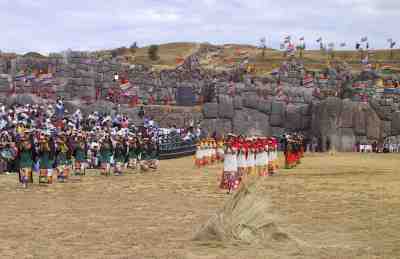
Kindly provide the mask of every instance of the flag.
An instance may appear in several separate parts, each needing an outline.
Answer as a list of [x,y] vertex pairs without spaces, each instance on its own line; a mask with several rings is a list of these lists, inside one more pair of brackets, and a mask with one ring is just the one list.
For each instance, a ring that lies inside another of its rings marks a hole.
[[346,42],[345,44],[344,42],[340,44],[340,47],[345,47],[346,46]]
[[390,48],[393,48],[396,44],[396,42],[392,41],[390,45]]
[[318,43],[322,42],[322,37],[321,37],[316,40]]
[[292,44],[290,43],[287,48],[287,53],[290,55],[294,55],[296,49],[295,48],[294,44]]
[[368,37],[364,36],[366,37],[362,37],[361,40],[361,42],[365,42],[368,41]]

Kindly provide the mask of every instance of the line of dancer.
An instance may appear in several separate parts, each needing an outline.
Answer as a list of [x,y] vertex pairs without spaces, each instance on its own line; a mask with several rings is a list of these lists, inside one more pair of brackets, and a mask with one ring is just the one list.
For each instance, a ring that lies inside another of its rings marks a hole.
[[224,142],[223,138],[220,139],[208,138],[207,139],[199,140],[197,144],[197,148],[195,156],[195,164],[198,168],[222,162],[224,161]]
[[[277,172],[278,166],[277,160],[278,142],[276,138],[268,137],[251,137],[237,136],[230,134],[224,139],[217,140],[211,139],[207,139],[200,143],[199,143],[196,155],[196,165],[200,167],[208,165],[213,163],[213,161],[220,161],[224,163],[222,177],[221,176],[220,188],[226,190],[230,193],[239,188],[240,184],[249,176],[272,176]],[[213,159],[214,155],[217,159],[214,159]],[[218,159],[223,157],[223,159]]]
[[101,175],[109,176],[113,173],[118,176],[128,171],[139,170],[143,172],[152,170],[157,171],[159,164],[159,145],[148,138],[140,138],[130,134],[109,134],[105,132],[95,134],[93,133],[89,134],[84,132],[61,132],[55,135],[41,131],[22,132],[18,136],[18,140],[8,143],[13,149],[13,154],[11,159],[14,159],[18,165],[18,179],[24,188],[28,187],[28,184],[34,184],[33,176],[35,171],[39,178],[39,185],[48,185],[53,183],[56,176],[57,182],[66,182],[71,175],[79,179],[84,176],[87,168],[101,168]]

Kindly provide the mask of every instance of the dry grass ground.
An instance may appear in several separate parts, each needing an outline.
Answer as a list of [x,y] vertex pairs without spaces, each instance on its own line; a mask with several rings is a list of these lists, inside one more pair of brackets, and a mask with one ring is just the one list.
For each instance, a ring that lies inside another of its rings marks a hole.
[[[249,57],[250,63],[255,66],[258,75],[267,75],[274,69],[278,68],[287,58],[283,56],[283,52],[275,50],[269,49],[265,51],[265,56],[262,58],[262,51],[253,46],[241,45],[228,45],[224,47],[222,54],[210,60],[208,64],[213,64],[214,68],[225,67],[235,64],[239,64],[246,56]],[[317,50],[306,50],[303,54],[303,58],[306,69],[321,69],[326,68],[328,62],[332,57]],[[334,59],[340,61],[344,61],[348,62],[354,71],[361,71],[362,68],[361,63],[361,56],[360,52],[354,51],[336,51],[334,54]],[[385,64],[384,62],[390,61],[390,52],[387,50],[375,50],[370,56],[370,62],[374,64],[377,62],[381,64]],[[394,49],[393,54],[393,60],[397,61],[400,56],[400,51]],[[392,64],[393,66],[398,68],[400,64]],[[296,56],[299,57],[299,52]]]
[[0,176],[0,258],[185,258],[189,259],[262,258],[400,258],[400,155],[366,154],[339,154],[332,156],[326,154],[308,155],[300,166],[290,171],[282,170],[276,176],[263,179],[262,187],[269,191],[273,204],[273,211],[278,217],[277,223],[302,244],[303,250],[294,254],[289,254],[280,247],[257,247],[234,244],[201,244],[190,241],[197,229],[231,197],[218,190],[218,180],[222,165],[212,166],[206,169],[195,169],[190,158],[162,161],[160,173],[136,174],[105,178],[92,171],[82,182],[55,184],[49,187],[34,186],[27,190],[17,188],[15,176]]
[[[274,69],[280,66],[283,61],[288,60],[283,56],[283,52],[271,49],[267,49],[265,53],[265,58],[261,56],[262,51],[256,47],[251,45],[235,44],[222,45],[222,52],[218,54],[214,53],[208,53],[214,55],[209,59],[202,60],[202,64],[204,68],[221,70],[230,68],[235,65],[239,64],[245,57],[249,58],[251,64],[255,65],[258,75],[265,75],[269,73]],[[135,55],[127,53],[130,58],[130,63],[150,65],[156,70],[165,69],[172,69],[178,66],[176,62],[177,58],[185,58],[198,50],[201,44],[188,42],[178,42],[174,43],[160,44],[158,53],[159,59],[154,61],[150,60],[148,56],[148,46],[136,49]],[[306,69],[321,69],[326,68],[327,60],[331,57],[318,50],[307,50],[303,53]],[[334,59],[349,62],[354,71],[358,71],[362,69],[360,52],[354,51],[336,50]],[[391,60],[390,55],[390,50],[374,50],[370,56],[370,62],[374,63],[378,62],[382,64]],[[398,61],[400,57],[400,50],[394,49],[392,61]],[[399,64],[390,64],[395,67],[399,68]]]
[[164,68],[172,68],[177,66],[176,59],[179,58],[185,58],[194,52],[197,48],[198,44],[192,43],[170,43],[164,44],[159,45],[158,55],[159,59],[155,61],[150,60],[148,54],[149,47],[138,48],[135,54],[135,58],[131,60],[135,63],[150,65],[163,69]]

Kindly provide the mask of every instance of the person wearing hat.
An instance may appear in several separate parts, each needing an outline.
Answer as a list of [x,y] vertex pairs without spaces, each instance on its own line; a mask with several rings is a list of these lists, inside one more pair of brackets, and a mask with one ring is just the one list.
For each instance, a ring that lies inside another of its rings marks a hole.
[[233,139],[229,139],[225,144],[225,148],[224,153],[225,154],[224,165],[221,179],[220,188],[224,190],[228,190],[228,194],[239,187],[240,182],[240,178],[238,178],[237,154],[238,147],[237,143]]
[[245,173],[244,177],[247,178],[251,171],[250,158],[250,140],[247,138],[243,137],[243,140],[242,147],[244,151],[245,157]]
[[127,147],[124,142],[122,136],[119,136],[117,139],[115,147],[114,157],[115,161],[114,170],[114,174],[117,176],[122,175],[123,171],[123,167],[125,163],[127,151]]
[[85,171],[87,158],[87,148],[88,150],[87,144],[83,135],[79,134],[77,137],[77,142],[75,146],[75,148],[73,152],[74,162],[75,160],[74,169],[74,173],[76,176],[80,176],[85,175]]
[[265,176],[269,174],[269,165],[270,161],[269,152],[268,138],[266,137],[262,138],[261,138],[260,142],[261,148],[263,151],[263,175]]
[[24,188],[27,188],[29,183],[33,183],[32,170],[32,169],[34,162],[34,153],[33,146],[27,134],[23,134],[20,140],[17,145],[18,151],[18,155],[17,157],[19,169],[19,180],[22,184]]
[[135,170],[137,169],[138,157],[139,157],[140,149],[139,143],[137,138],[135,137],[129,137],[128,142],[128,168]]
[[266,152],[263,141],[261,138],[257,138],[255,141],[254,145],[255,147],[255,162],[257,174],[259,176],[266,176],[267,174],[266,166],[267,164]]
[[39,151],[40,165],[39,184],[52,184],[53,182],[53,173],[54,161],[56,157],[55,145],[54,140],[49,136],[51,135],[47,132],[42,132],[39,142]]
[[267,138],[266,141],[267,157],[268,175],[272,176],[275,172],[275,150],[274,139],[272,138]]
[[240,137],[235,138],[235,142],[236,140],[238,150],[237,151],[237,158],[238,170],[238,174],[243,178],[245,178],[247,174],[246,169],[247,171],[247,153],[248,151],[247,146],[245,142],[245,140],[242,136],[238,136]]
[[151,152],[149,140],[148,138],[144,138],[143,141],[142,149],[141,150],[141,154],[140,167],[142,172],[145,172],[149,171],[150,167],[149,168],[151,157]]
[[100,156],[100,161],[102,169],[102,174],[108,176],[110,175],[111,165],[111,160],[113,153],[113,146],[112,141],[109,135],[108,135],[100,141],[100,152],[99,150]]
[[249,139],[249,145],[248,162],[248,173],[249,175],[253,175],[256,174],[256,151],[257,149],[255,139],[253,137]]
[[101,139],[94,135],[92,141],[92,142],[90,145],[90,150],[91,158],[90,156],[92,167],[95,168],[101,166],[100,157],[100,151],[101,143]]
[[203,148],[204,151],[203,156],[203,165],[206,166],[210,164],[211,164],[211,154],[209,138],[208,138],[204,141]]
[[66,142],[66,138],[65,135],[61,135],[57,138],[56,145],[56,154],[57,174],[57,178],[58,182],[64,182],[68,179],[69,173],[69,165],[68,161],[69,149]]
[[203,166],[204,164],[204,152],[203,141],[198,141],[198,143],[196,145],[195,161],[195,165],[199,168]]

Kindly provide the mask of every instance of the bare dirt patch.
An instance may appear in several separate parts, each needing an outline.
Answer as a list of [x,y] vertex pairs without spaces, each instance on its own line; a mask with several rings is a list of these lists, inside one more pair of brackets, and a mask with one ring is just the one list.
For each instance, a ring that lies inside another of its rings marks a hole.
[[[283,170],[276,176],[264,179],[259,188],[261,193],[268,196],[275,225],[279,225],[279,230],[270,245],[264,243],[246,244],[238,242],[192,242],[195,233],[232,197],[218,190],[218,179],[220,175],[221,164],[205,169],[195,169],[191,158],[162,162],[160,173],[138,174],[106,178],[93,171],[80,183],[55,184],[49,187],[34,186],[28,190],[18,189],[15,176],[0,176],[0,258],[202,258],[206,259],[243,258],[400,258],[400,155],[360,154],[338,154],[334,156],[324,155],[308,155],[299,167],[291,171]],[[279,242],[285,241],[290,236],[301,249],[291,249],[279,246]]]

